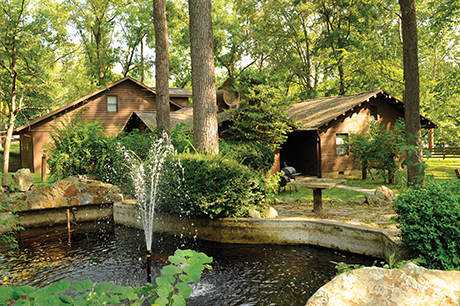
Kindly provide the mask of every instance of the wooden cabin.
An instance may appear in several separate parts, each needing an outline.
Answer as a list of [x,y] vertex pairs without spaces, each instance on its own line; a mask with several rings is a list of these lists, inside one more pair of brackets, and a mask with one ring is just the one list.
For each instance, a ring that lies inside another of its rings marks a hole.
[[[307,175],[322,177],[323,176],[335,176],[347,173],[358,168],[352,161],[352,156],[348,153],[348,149],[343,142],[353,133],[361,133],[372,117],[389,130],[398,118],[404,118],[404,103],[382,90],[378,90],[359,94],[319,98],[295,103],[292,108],[287,111],[291,118],[301,123],[302,127],[288,134],[288,139],[276,153],[276,163],[271,171],[277,171],[286,165],[294,167],[297,172]],[[436,128],[436,125],[420,115],[421,125],[426,129]]]
[[[30,122],[23,126],[16,128],[14,134],[20,136],[21,164],[23,168],[28,168],[35,173],[41,173],[43,152],[44,146],[50,139],[49,132],[53,131],[52,126],[61,122],[70,116],[79,114],[84,118],[91,120],[100,119],[103,127],[110,133],[118,134],[127,123],[133,112],[140,111],[156,111],[156,93],[154,89],[150,88],[130,77],[126,77],[102,89],[94,92],[79,99],[48,114]],[[192,95],[187,89],[170,89],[170,111],[173,112],[189,106],[189,99]]]

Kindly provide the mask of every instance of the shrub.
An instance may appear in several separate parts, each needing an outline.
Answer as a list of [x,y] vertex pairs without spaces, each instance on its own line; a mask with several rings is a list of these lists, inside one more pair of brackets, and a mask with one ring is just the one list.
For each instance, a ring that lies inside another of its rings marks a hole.
[[[152,142],[159,139],[159,134],[155,132],[153,133],[140,132],[134,129],[131,133],[120,133],[117,137],[113,137],[107,140],[107,144],[106,149],[100,157],[99,164],[97,171],[100,179],[115,185],[128,187],[132,186],[131,179],[129,174],[131,170],[130,167],[126,161],[123,150],[132,151],[141,160],[147,159]],[[129,193],[131,191],[124,190]]]
[[50,169],[51,174],[59,179],[74,175],[89,174],[96,174],[99,161],[107,145],[106,132],[99,119],[94,121],[84,119],[78,115],[53,126],[53,131],[50,135],[51,141],[46,147],[47,162]]
[[351,134],[349,144],[352,155],[355,162],[359,162],[359,167],[363,172],[363,179],[366,179],[366,172],[371,170],[372,167],[375,167],[378,173],[389,183],[393,183],[396,172],[401,166],[397,158],[399,154],[398,149],[405,144],[404,135],[404,123],[401,121],[396,121],[395,127],[388,131],[384,125],[380,125],[378,121],[370,120],[362,133],[355,134]]
[[250,167],[255,170],[263,172],[269,171],[274,163],[275,159],[274,151],[268,147],[262,144],[254,142],[228,141],[220,142],[219,150],[221,155],[229,157],[234,159],[244,165]]
[[[212,219],[218,217],[243,217],[247,216],[249,209],[255,205],[263,206],[266,202],[266,198],[270,195],[271,190],[263,177],[259,172],[253,171],[234,160],[220,156],[211,155],[191,154],[189,153],[176,156],[181,162],[183,170],[183,187],[188,193],[181,192],[173,199],[169,199],[161,202],[159,206],[161,211],[166,211],[172,213],[184,213],[196,216],[207,216]],[[171,190],[175,187],[170,185]]]
[[187,124],[180,123],[174,127],[171,133],[171,142],[178,153],[185,153],[189,151],[192,152],[194,151],[194,138],[193,131],[190,126],[185,125]]
[[460,181],[456,180],[454,181],[440,182],[428,181],[426,188],[415,186],[409,188],[398,196],[394,206],[397,215],[396,219],[400,227],[403,246],[412,258],[422,258],[427,268],[451,270],[460,268]]

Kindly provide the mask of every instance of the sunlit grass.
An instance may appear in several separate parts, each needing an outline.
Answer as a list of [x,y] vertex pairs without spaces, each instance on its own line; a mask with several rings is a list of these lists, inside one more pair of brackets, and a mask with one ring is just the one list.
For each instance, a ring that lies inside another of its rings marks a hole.
[[427,177],[432,177],[438,180],[453,179],[457,179],[456,175],[454,171],[455,169],[460,168],[460,159],[456,158],[449,158],[445,159],[435,158],[425,159],[428,166],[426,173]]
[[[374,190],[380,186],[384,185],[392,190],[397,194],[403,189],[406,188],[406,179],[407,173],[405,169],[403,169],[398,172],[396,182],[395,184],[388,184],[380,177],[377,174],[369,175],[367,180],[362,180],[360,173],[353,175],[343,176],[341,177],[347,181],[342,185]],[[424,160],[426,161],[428,167],[426,171],[426,178],[440,180],[457,179],[454,169],[460,168],[460,159],[453,158],[445,159],[432,158]],[[338,188],[334,188],[330,189],[322,190],[322,197],[324,202],[335,198],[339,198],[346,202],[351,199],[363,197],[363,192]],[[313,201],[313,191],[305,187],[297,188],[297,192],[293,189],[286,188],[276,195],[276,198],[281,199],[285,197],[290,197],[295,200],[299,200],[311,202]]]

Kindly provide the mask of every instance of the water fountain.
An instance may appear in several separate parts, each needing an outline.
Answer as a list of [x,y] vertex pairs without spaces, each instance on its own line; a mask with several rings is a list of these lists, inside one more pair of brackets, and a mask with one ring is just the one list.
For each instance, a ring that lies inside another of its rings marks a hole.
[[167,258],[177,247],[194,249],[214,257],[214,270],[206,272],[202,280],[195,288],[193,296],[187,301],[187,305],[297,305],[303,303],[321,286],[332,278],[335,273],[334,265],[329,261],[344,261],[350,263],[371,265],[374,259],[318,247],[302,245],[279,246],[275,245],[242,245],[221,243],[157,234],[152,231],[155,209],[161,196],[162,170],[170,167],[166,163],[168,154],[174,154],[174,147],[164,138],[153,143],[147,159],[141,161],[133,152],[123,151],[125,160],[133,170],[131,174],[137,201],[137,206],[141,214],[145,239],[145,245],[132,237],[139,237],[143,233],[135,229],[103,222],[93,223],[93,229],[85,228],[80,224],[77,230],[72,232],[72,244],[62,243],[63,239],[67,240],[68,232],[55,227],[46,229],[42,232],[38,229],[20,232],[18,260],[5,256],[0,256],[0,266],[10,266],[0,273],[0,279],[4,279],[6,273],[23,276],[12,279],[17,285],[26,284],[42,286],[61,279],[76,281],[91,279],[96,282],[113,281],[118,285],[141,286],[145,284],[145,254],[147,250],[148,279],[151,283],[152,273],[158,275]]
[[129,168],[135,195],[137,200],[137,206],[141,212],[141,216],[144,232],[147,251],[147,261],[148,265],[147,280],[150,284],[152,282],[151,275],[151,261],[152,245],[153,219],[155,211],[155,206],[159,199],[159,186],[162,173],[168,155],[175,154],[174,146],[170,143],[168,136],[164,133],[162,138],[152,141],[148,155],[145,160],[141,160],[135,153],[124,148],[120,148],[122,151]]

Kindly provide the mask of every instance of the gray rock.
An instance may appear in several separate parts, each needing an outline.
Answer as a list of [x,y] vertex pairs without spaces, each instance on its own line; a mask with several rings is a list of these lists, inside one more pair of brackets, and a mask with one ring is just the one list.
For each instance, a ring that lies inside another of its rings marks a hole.
[[375,196],[376,196],[388,201],[394,201],[397,197],[395,193],[390,189],[385,186],[381,186],[377,188],[375,192]]
[[421,306],[444,305],[457,305],[460,298],[460,271],[451,271],[429,270],[418,266],[412,263],[409,263],[401,268],[392,270],[374,267],[368,267],[355,270],[350,273],[344,273],[334,278],[333,280],[322,287],[308,300],[306,306],[331,306],[344,305],[348,306],[367,305],[410,306],[414,305]]
[[354,199],[350,199],[347,203],[349,205],[364,205],[362,204],[366,203],[366,198],[358,198]]
[[367,194],[366,196],[365,194],[366,202],[370,205],[380,205],[386,203],[384,202],[386,201],[381,198],[371,194]]
[[338,198],[334,198],[329,201],[333,204],[337,204],[341,205],[339,204],[344,204],[344,201],[342,199]]
[[13,180],[13,184],[12,185],[15,189],[15,190],[23,192],[27,191],[34,185],[34,181],[29,169],[27,168],[22,168],[12,175]]
[[278,198],[274,198],[274,204],[281,204],[284,202],[278,199]]
[[295,200],[289,197],[284,197],[282,200],[283,203],[293,203],[294,201]]

